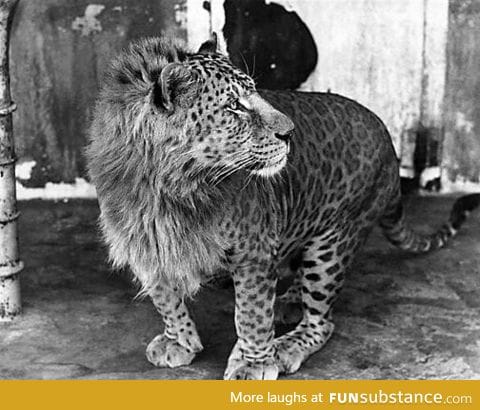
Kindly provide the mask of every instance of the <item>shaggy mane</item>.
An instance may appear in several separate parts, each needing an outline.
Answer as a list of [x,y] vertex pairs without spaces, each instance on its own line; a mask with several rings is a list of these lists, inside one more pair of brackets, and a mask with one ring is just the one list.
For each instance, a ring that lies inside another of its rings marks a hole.
[[[197,177],[203,170],[185,166],[189,160],[182,143],[185,131],[182,113],[168,114],[155,104],[154,93],[162,69],[170,62],[185,62],[191,55],[179,41],[151,38],[132,44],[114,60],[106,74],[105,81],[95,108],[94,118],[90,131],[90,144],[86,152],[90,176],[97,190],[101,211],[100,224],[112,263],[118,267],[129,265],[134,275],[140,282],[144,294],[159,285],[182,289],[186,294],[192,294],[199,288],[202,270],[212,271],[222,267],[226,247],[215,230],[215,211],[226,193],[211,187],[202,187]],[[195,92],[194,80],[185,77],[186,86],[182,92]]]

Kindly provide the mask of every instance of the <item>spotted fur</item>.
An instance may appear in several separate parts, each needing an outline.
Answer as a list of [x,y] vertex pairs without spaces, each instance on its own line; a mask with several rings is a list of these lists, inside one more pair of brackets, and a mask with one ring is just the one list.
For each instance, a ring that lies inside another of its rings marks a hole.
[[[175,42],[163,39],[148,39],[133,44],[114,61],[108,73],[96,107],[87,154],[90,174],[97,189],[101,211],[101,226],[113,262],[119,266],[129,266],[164,320],[165,328],[147,347],[147,357],[154,365],[172,367],[189,364],[203,347],[185,304],[185,298],[194,294],[202,284],[218,274],[231,274],[235,289],[235,323],[238,340],[230,356],[225,374],[226,379],[275,379],[279,372],[294,373],[307,357],[322,347],[333,332],[331,309],[344,281],[347,269],[373,226],[379,222],[389,240],[402,248],[417,252],[424,252],[444,245],[456,232],[468,212],[478,205],[480,195],[469,196],[456,203],[449,222],[433,236],[420,236],[406,226],[401,206],[398,164],[387,129],[378,117],[356,102],[335,94],[257,91],[251,78],[232,65],[228,59],[215,51],[214,41],[204,45],[198,53],[191,53]],[[294,268],[295,279],[291,289],[278,300],[302,301],[303,317],[293,331],[276,338],[274,334],[275,291],[280,266],[286,263]]]

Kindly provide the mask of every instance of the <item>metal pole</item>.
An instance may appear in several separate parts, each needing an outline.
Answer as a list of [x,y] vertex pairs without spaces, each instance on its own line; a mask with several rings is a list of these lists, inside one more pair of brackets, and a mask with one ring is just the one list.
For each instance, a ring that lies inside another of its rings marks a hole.
[[11,100],[9,70],[9,44],[11,23],[18,0],[0,0],[0,321],[10,321],[21,313],[20,283],[19,276],[23,268],[23,264],[19,257],[18,247],[17,224],[18,214],[16,204],[15,175],[15,156],[13,138],[12,118],[11,114],[17,108]]

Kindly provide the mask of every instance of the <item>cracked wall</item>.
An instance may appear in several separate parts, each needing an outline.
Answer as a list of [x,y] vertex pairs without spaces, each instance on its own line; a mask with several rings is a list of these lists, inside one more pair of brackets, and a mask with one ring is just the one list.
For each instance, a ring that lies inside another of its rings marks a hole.
[[[231,0],[136,0],[101,0],[90,2],[82,0],[22,0],[17,9],[12,32],[11,57],[12,94],[19,107],[14,116],[14,129],[17,151],[21,161],[36,161],[30,179],[22,183],[32,186],[41,186],[48,182],[72,182],[85,171],[82,151],[95,97],[104,68],[112,56],[132,39],[150,35],[170,34],[186,39],[192,48],[197,48],[212,30],[218,32],[220,41],[238,65],[246,64],[254,70],[261,86],[271,88],[295,88],[342,93],[370,107],[385,121],[390,130],[406,176],[413,175],[426,166],[438,176],[441,162],[444,182],[461,181],[478,181],[480,177],[479,100],[480,82],[477,73],[480,62],[480,0],[314,0]],[[271,21],[271,9],[280,21]]]
[[112,56],[131,40],[145,36],[168,34],[186,38],[185,24],[180,18],[183,0],[164,0],[160,1],[140,0],[133,1],[121,0],[106,0],[90,2],[82,0],[69,1],[63,0],[22,0],[18,5],[12,29],[11,56],[12,96],[19,106],[14,116],[14,130],[17,153],[21,160],[35,160],[31,178],[23,183],[38,187],[48,182],[73,182],[77,176],[84,174],[83,148],[86,141],[86,133],[102,73]]
[[478,74],[480,66],[480,0],[450,0],[448,44],[448,61],[446,107],[446,130],[443,151],[443,161],[447,172],[446,179],[461,183],[465,181],[480,183],[480,78]]

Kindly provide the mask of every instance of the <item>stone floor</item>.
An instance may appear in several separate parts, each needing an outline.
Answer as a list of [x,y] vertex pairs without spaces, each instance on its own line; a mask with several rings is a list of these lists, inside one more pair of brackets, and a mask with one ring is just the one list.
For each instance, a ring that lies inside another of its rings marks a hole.
[[[0,378],[59,378],[134,379],[221,378],[226,360],[235,338],[232,318],[233,302],[231,289],[205,289],[197,297],[193,309],[205,349],[190,366],[177,369],[156,369],[147,362],[144,355],[145,346],[161,329],[161,323],[149,300],[134,300],[136,290],[121,276],[110,272],[105,262],[105,248],[99,243],[96,225],[97,207],[94,201],[47,202],[33,201],[19,204],[22,212],[20,229],[21,251],[27,267],[22,275],[24,315],[14,323],[0,324]],[[299,379],[440,378],[479,379],[480,373],[480,213],[470,219],[457,238],[445,249],[422,257],[405,254],[385,243],[378,231],[374,232],[347,279],[346,288],[337,306],[335,318],[337,326],[333,337],[322,351],[311,357],[299,372],[290,377]],[[408,206],[413,222],[422,230],[428,230],[428,225],[439,225],[447,215],[453,199],[449,197],[417,197],[409,200]]]

